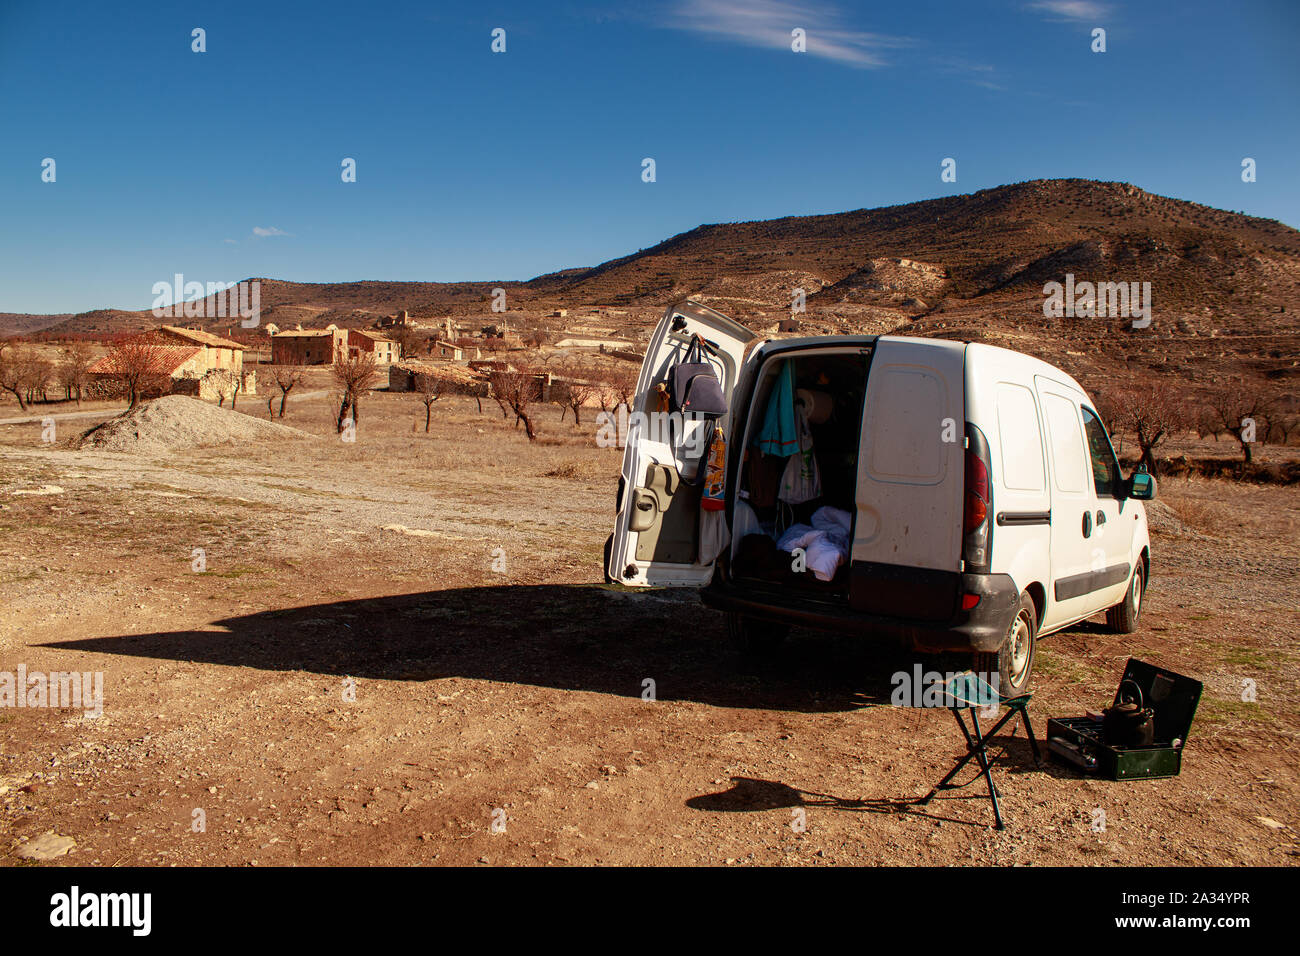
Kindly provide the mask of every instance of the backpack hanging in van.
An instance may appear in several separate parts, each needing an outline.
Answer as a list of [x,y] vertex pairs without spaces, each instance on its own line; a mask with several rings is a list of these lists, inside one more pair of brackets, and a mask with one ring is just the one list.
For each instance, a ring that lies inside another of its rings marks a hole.
[[729,406],[714,367],[705,357],[703,340],[695,334],[683,359],[673,367],[670,373],[670,393],[673,411],[711,416],[725,415]]

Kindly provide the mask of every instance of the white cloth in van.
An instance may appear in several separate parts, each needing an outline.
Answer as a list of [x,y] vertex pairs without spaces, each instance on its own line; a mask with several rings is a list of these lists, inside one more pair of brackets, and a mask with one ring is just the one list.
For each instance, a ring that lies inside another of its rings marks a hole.
[[787,529],[777,542],[778,550],[791,552],[797,548],[804,549],[807,566],[819,580],[830,581],[840,565],[847,560],[849,552],[849,539],[852,517],[849,512],[826,505],[813,513],[810,524],[796,524]]

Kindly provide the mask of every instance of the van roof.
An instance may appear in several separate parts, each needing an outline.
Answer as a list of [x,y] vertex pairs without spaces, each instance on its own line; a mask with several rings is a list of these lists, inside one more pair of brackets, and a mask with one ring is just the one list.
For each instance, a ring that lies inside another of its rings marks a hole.
[[1010,349],[982,343],[969,343],[956,340],[911,336],[879,335],[821,335],[793,338],[768,338],[763,343],[769,353],[805,347],[824,347],[830,345],[853,347],[870,347],[882,342],[923,342],[934,346],[947,347],[955,352],[967,352],[967,362],[973,359],[977,368],[981,354],[999,353],[1002,357],[1010,357],[1030,375],[1039,374],[1053,378],[1076,389],[1086,396],[1088,392],[1077,380],[1060,368],[1030,355]]
[[1072,387],[1085,396],[1089,394],[1083,386],[1063,369],[1030,355],[1010,349],[981,343],[970,343],[967,362],[973,361],[978,366],[982,355],[998,354],[1002,357],[1010,357],[1023,368],[1027,374],[1045,376]]
[[837,345],[851,347],[866,347],[874,345],[879,336],[873,335],[818,335],[812,336],[785,338],[766,338],[762,343],[770,352],[775,349],[784,350],[789,348],[812,347],[824,347],[828,345]]

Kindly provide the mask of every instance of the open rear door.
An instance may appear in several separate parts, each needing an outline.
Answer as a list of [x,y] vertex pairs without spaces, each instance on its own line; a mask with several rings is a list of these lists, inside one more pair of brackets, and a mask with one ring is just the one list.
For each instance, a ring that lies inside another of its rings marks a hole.
[[[686,353],[693,335],[701,336],[730,405],[747,344],[756,334],[720,313],[688,300],[670,306],[650,339],[628,419],[617,515],[607,571],[609,578],[629,586],[705,586],[712,576],[713,561],[700,561],[700,485],[695,482],[705,439],[715,422],[659,412],[654,390],[657,383],[668,383],[672,369]],[[728,435],[731,410],[717,422]]]

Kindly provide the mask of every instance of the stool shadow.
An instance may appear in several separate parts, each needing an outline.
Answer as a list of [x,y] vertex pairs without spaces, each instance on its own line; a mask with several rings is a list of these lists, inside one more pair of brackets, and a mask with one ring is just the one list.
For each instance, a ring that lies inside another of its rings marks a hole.
[[[943,815],[918,805],[919,798],[854,799],[793,787],[782,782],[746,777],[731,777],[732,785],[728,790],[691,797],[685,801],[687,806],[697,810],[712,812],[758,812],[784,808],[806,807],[827,808],[842,811],[887,814],[908,814],[924,818],[986,829],[984,824]],[[987,801],[987,795],[976,792],[949,799],[976,799]]]

